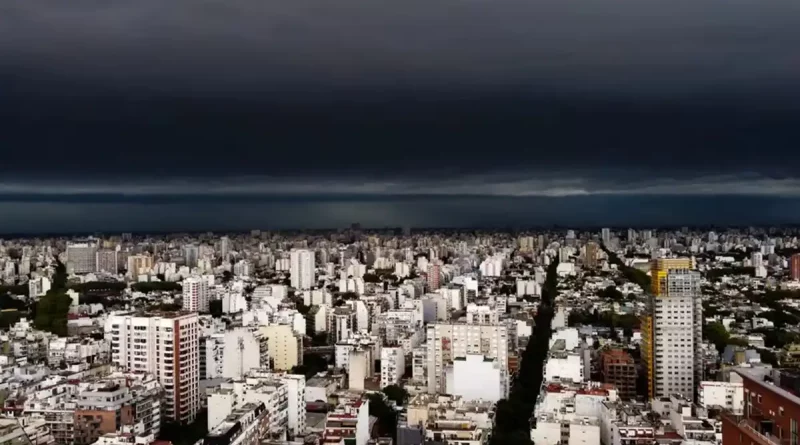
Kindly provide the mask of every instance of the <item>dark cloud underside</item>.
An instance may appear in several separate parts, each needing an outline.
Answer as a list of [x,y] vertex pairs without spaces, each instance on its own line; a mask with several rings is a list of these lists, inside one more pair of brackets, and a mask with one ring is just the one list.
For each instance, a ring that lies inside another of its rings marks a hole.
[[[777,211],[800,197],[800,52],[800,2],[737,0],[413,0],[386,3],[367,0],[218,1],[80,0],[63,3],[30,0],[0,2],[0,205],[4,219],[0,231],[16,230],[34,219],[44,227],[146,227],[157,212],[161,226],[255,225],[320,227],[360,220],[373,225],[450,225],[571,222],[586,223],[628,218],[648,224],[665,219],[686,222],[730,218],[739,222],[795,220],[796,214]],[[239,212],[235,222],[218,218]],[[690,206],[675,195],[694,200]]]

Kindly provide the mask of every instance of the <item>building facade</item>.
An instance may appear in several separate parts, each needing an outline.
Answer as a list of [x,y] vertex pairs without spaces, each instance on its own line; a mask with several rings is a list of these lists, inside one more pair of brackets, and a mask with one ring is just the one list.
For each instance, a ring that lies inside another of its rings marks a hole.
[[314,252],[304,249],[291,250],[290,259],[290,274],[291,286],[296,289],[303,290],[311,289],[314,285],[315,277],[315,267]]
[[134,372],[140,371],[154,374],[164,389],[164,414],[166,418],[182,423],[190,423],[194,421],[200,406],[199,387],[199,323],[197,314],[175,313],[158,313],[147,315],[111,313],[105,322],[105,337],[110,339],[112,351],[112,362]]
[[182,282],[183,296],[183,310],[189,312],[209,312],[209,290],[208,281],[201,277],[189,277]]

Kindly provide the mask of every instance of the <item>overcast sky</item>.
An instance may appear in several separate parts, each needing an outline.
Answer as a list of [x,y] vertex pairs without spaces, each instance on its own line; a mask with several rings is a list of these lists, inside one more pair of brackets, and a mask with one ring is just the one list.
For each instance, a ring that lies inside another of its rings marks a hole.
[[[800,199],[800,3],[795,0],[414,0],[388,3],[365,0],[220,1],[90,0],[59,2],[25,1],[0,2],[0,207],[5,215],[0,231],[15,231],[48,214],[38,230],[59,231],[60,227],[114,228],[126,221],[142,230],[185,225],[189,220],[204,227],[223,224],[208,213],[195,213],[198,205],[250,208],[247,225],[315,226],[360,220],[376,225],[504,223],[500,216],[487,221],[477,206],[508,215],[509,224],[589,223],[610,220],[654,224],[669,216],[674,222],[715,220],[796,222],[796,215],[774,211]],[[666,194],[709,203],[663,213],[645,209]],[[81,219],[92,205],[131,215],[124,221]],[[747,202],[758,215],[720,213],[718,206]],[[521,202],[550,211],[512,212]],[[157,205],[163,221],[151,222],[149,205]],[[570,203],[594,209],[575,216]],[[454,207],[442,218],[443,203]]]

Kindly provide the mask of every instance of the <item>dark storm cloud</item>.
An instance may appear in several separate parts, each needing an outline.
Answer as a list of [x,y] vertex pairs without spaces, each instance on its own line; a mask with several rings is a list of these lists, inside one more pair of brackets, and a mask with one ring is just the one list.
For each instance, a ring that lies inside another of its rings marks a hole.
[[414,0],[390,3],[367,0],[217,1],[81,0],[64,3],[29,0],[0,3],[0,199],[108,200],[126,196],[341,195],[354,196],[557,196],[637,194],[736,194],[790,196],[800,195],[800,134],[797,130],[800,105],[800,1],[682,0]]
[[794,0],[678,0],[674,1],[592,0],[407,0],[400,2],[302,0],[263,2],[251,0],[158,1],[84,0],[63,3],[36,0],[4,2],[0,9],[0,47],[5,65],[35,69],[38,76],[62,76],[111,88],[180,89],[196,94],[198,89],[213,91],[277,91],[285,85],[379,87],[432,85],[441,87],[510,86],[538,89],[559,86],[571,89],[673,90],[747,86],[767,82],[780,85],[795,81],[800,70],[795,50],[800,44],[800,6]]

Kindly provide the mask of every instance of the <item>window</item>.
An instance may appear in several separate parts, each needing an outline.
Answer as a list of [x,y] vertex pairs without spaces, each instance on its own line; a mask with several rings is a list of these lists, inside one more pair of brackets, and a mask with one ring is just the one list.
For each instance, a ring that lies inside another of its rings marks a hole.
[[798,443],[798,430],[797,423],[796,419],[791,419],[790,426],[790,445],[797,445]]

